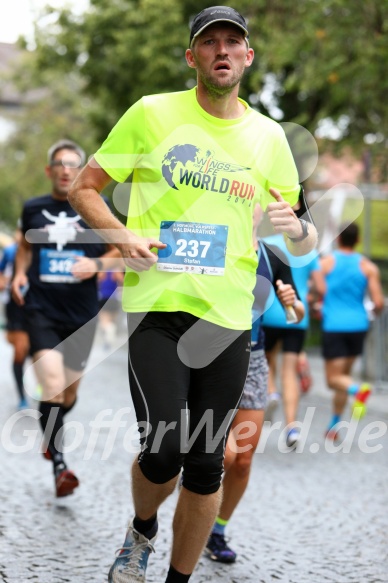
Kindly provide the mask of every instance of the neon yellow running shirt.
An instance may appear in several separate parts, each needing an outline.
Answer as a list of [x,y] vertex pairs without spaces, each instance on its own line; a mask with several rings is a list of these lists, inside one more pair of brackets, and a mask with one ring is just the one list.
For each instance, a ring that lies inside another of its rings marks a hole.
[[143,97],[124,114],[95,155],[97,163],[117,182],[125,182],[131,175],[130,194],[127,228],[140,236],[157,238],[167,244],[166,251],[159,251],[158,263],[145,272],[138,272],[128,269],[125,278],[123,296],[123,309],[128,312],[183,311],[221,326],[237,330],[251,329],[252,292],[256,279],[257,258],[252,245],[252,214],[255,203],[259,202],[264,210],[273,199],[268,191],[271,186],[279,189],[285,199],[293,206],[298,200],[299,187],[297,171],[284,133],[280,125],[255,111],[242,101],[246,108],[244,115],[237,119],[226,120],[213,117],[201,108],[197,101],[195,88],[189,91]]

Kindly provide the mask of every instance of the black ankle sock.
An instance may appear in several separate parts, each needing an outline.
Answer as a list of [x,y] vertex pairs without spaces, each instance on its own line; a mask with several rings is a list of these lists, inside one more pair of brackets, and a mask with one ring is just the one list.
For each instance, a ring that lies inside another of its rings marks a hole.
[[77,398],[75,398],[73,402],[69,405],[68,406],[62,405],[63,413],[63,415],[65,415],[71,411],[75,405],[77,400]]
[[192,575],[187,575],[180,573],[177,571],[170,565],[170,566],[165,583],[187,583]]
[[[41,414],[41,416],[39,420],[44,434],[44,440],[51,455],[54,466],[54,472],[56,467],[61,464],[64,464],[63,455],[59,444],[60,438],[56,439],[63,426],[63,409],[60,403],[50,403],[41,401],[39,409]],[[57,446],[55,443],[56,440]]]
[[24,387],[23,378],[23,363],[13,362],[13,371],[16,382],[16,384],[20,399],[25,399]]
[[135,516],[133,523],[133,528],[140,533],[150,540],[156,535],[158,529],[157,514],[156,514],[150,518],[146,520],[142,520]]

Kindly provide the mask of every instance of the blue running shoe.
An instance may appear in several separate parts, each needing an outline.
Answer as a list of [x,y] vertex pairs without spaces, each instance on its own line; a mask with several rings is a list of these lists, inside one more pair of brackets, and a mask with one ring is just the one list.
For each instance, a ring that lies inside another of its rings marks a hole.
[[225,563],[231,563],[235,562],[237,554],[227,545],[223,534],[211,533],[206,546],[206,553],[209,558],[214,561]]
[[18,411],[22,411],[28,409],[29,409],[29,405],[26,399],[24,398],[20,400],[18,407]]
[[300,434],[299,430],[295,428],[291,428],[288,432],[286,438],[286,443],[287,447],[291,449],[295,449],[297,446],[300,439]]
[[108,583],[146,583],[146,571],[148,559],[151,552],[155,552],[153,544],[156,541],[157,534],[150,540],[134,529],[131,522],[128,528],[123,546],[117,552],[117,556],[109,572],[108,579]]

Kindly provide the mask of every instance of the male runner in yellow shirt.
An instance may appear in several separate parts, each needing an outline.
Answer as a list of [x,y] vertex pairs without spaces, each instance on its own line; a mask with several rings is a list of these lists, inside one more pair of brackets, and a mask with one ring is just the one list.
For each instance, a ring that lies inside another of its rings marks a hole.
[[[104,229],[106,239],[119,247],[127,267],[122,307],[128,312],[130,388],[141,433],[141,452],[132,467],[132,487],[135,516],[128,528],[122,549],[108,573],[110,583],[145,582],[145,570],[157,533],[157,509],[173,490],[183,467],[183,483],[174,517],[172,555],[166,583],[188,582],[207,539],[221,501],[221,481],[226,437],[242,393],[249,363],[252,293],[256,279],[257,258],[251,242],[252,213],[256,202],[266,209],[275,230],[287,234],[290,251],[301,255],[316,246],[316,228],[299,221],[292,208],[298,201],[299,188],[297,172],[281,126],[250,108],[238,95],[241,78],[255,56],[249,45],[247,25],[243,17],[232,8],[220,6],[205,9],[194,18],[185,60],[197,73],[197,86],[193,90],[143,97],[124,114],[72,187],[69,198],[76,211],[95,229]],[[123,183],[131,175],[132,180],[127,228],[108,212],[99,194],[112,179]]]

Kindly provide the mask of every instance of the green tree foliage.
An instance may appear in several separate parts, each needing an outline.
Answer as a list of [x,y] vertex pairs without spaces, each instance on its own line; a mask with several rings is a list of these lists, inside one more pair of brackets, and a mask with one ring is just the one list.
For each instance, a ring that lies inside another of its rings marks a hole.
[[[370,142],[381,143],[388,134],[388,107],[387,103],[388,83],[386,68],[388,53],[388,0],[284,0],[258,0],[254,3],[238,0],[231,4],[248,17],[251,32],[251,44],[256,52],[256,59],[243,84],[243,96],[251,100],[254,106],[266,113],[272,110],[262,98],[263,86],[272,93],[272,102],[278,106],[285,120],[300,123],[314,133],[323,119],[329,118],[340,125],[343,138],[353,144],[362,144],[366,134]],[[174,0],[91,0],[91,9],[80,18],[65,9],[58,14],[57,25],[49,36],[45,27],[38,36],[39,65],[44,68],[62,66],[68,69],[77,68],[84,79],[86,92],[94,99],[93,120],[103,137],[114,122],[128,107],[144,94],[183,89],[193,83],[194,73],[186,67],[184,54],[188,41],[189,19],[210,2],[181,2]],[[271,78],[273,90],[267,86]]]
[[[65,76],[62,72],[48,71],[34,80],[38,86],[46,88],[31,94],[21,113],[15,120],[17,129],[6,142],[0,145],[0,169],[2,178],[0,182],[0,216],[2,221],[13,227],[20,215],[23,200],[48,192],[51,187],[44,170],[47,161],[47,151],[52,144],[62,138],[72,139],[80,144],[90,156],[95,151],[97,143],[90,124],[86,119],[86,113],[89,107],[89,100],[86,96],[80,99],[81,83],[77,76],[69,74]],[[32,71],[30,57],[21,67],[26,73],[19,78],[19,89],[23,92],[28,86],[30,90],[33,84],[28,72]]]
[[188,20],[184,12],[188,7],[175,0],[112,0],[92,0],[90,10],[81,19],[65,9],[58,16],[58,25],[49,37],[45,28],[37,36],[38,66],[43,69],[60,67],[67,71],[78,69],[85,82],[85,92],[93,98],[93,106],[90,113],[92,122],[99,130],[100,138],[104,137],[120,115],[133,103],[143,95],[158,92],[180,90],[184,89],[188,80],[195,77],[192,71],[188,70],[184,56],[188,41]]
[[[1,212],[13,217],[22,199],[46,188],[42,165],[45,152],[52,141],[63,136],[78,139],[91,154],[126,109],[144,94],[182,90],[195,85],[195,71],[187,67],[184,54],[188,44],[190,18],[211,3],[205,1],[151,0],[90,0],[90,10],[79,16],[65,7],[61,10],[47,8],[36,24],[36,49],[30,53],[29,63],[17,74],[23,88],[49,86],[46,96],[28,107],[20,122],[18,131],[0,152],[3,179],[0,188]],[[384,173],[388,172],[386,151],[388,136],[388,77],[386,73],[388,58],[388,0],[255,0],[237,0],[229,3],[246,16],[251,30],[250,42],[256,53],[254,62],[242,82],[241,95],[260,111],[277,119],[301,124],[314,134],[331,125],[338,128],[339,146],[350,145],[355,152],[368,148],[374,161],[379,160]]]
[[279,89],[275,95],[287,121],[296,121],[314,132],[321,120],[328,118],[341,123],[343,138],[351,140],[353,144],[362,141],[366,134],[382,134],[376,138],[381,141],[388,135],[388,110],[386,97],[388,90],[388,79],[386,73],[388,53],[388,0],[356,0],[352,2],[345,0],[303,0],[296,3],[290,0],[268,2],[265,20],[270,33],[258,50],[265,58],[264,70],[276,72]]

